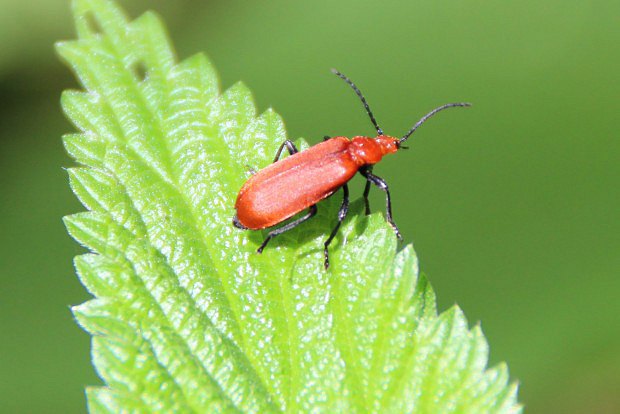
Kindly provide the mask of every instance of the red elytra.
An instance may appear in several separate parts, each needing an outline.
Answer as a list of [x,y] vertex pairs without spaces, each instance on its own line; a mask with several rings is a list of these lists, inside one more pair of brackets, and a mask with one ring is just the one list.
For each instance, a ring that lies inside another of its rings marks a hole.
[[[297,226],[316,214],[316,204],[342,188],[344,194],[343,201],[338,214],[338,221],[324,245],[325,268],[329,268],[329,258],[328,247],[335,236],[348,211],[348,183],[358,171],[367,181],[363,196],[366,207],[366,214],[370,213],[368,198],[370,184],[374,184],[386,193],[386,218],[400,239],[400,233],[392,218],[390,193],[385,181],[372,173],[372,169],[384,156],[405,148],[401,145],[416,129],[437,112],[450,107],[469,106],[469,103],[454,103],[442,105],[424,116],[401,138],[384,135],[377,123],[365,99],[353,82],[340,72],[331,70],[338,76],[347,82],[354,90],[363,103],[370,118],[377,131],[376,138],[357,136],[351,139],[344,137],[328,138],[323,142],[300,152],[289,139],[280,146],[273,163],[250,177],[240,190],[235,204],[236,214],[233,219],[233,224],[237,227],[246,230],[259,230],[275,226],[290,218],[304,210],[309,209],[307,214],[270,232],[257,250],[259,254],[272,238]],[[279,158],[285,146],[291,155],[281,160]]]

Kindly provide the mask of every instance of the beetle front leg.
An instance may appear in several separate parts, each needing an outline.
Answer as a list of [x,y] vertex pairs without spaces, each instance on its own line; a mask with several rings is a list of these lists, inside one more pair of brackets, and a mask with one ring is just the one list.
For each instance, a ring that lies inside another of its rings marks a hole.
[[370,216],[371,212],[369,202],[369,197],[368,199],[370,188],[370,181],[367,180],[363,194],[363,196],[365,207],[365,214]]
[[349,193],[347,184],[342,185],[343,193],[343,201],[339,210],[338,215],[338,221],[336,225],[332,231],[329,237],[324,244],[324,256],[325,260],[324,263],[325,269],[329,269],[329,258],[328,247],[336,235],[339,228],[342,222],[345,218],[348,212],[349,202]]
[[316,205],[310,206],[307,214],[294,221],[287,224],[277,229],[270,231],[267,236],[263,242],[259,247],[256,252],[260,254],[272,238],[289,230],[290,230],[313,217],[316,213],[317,209]]
[[284,148],[285,147],[286,147],[290,155],[292,155],[298,152],[299,152],[293,142],[289,140],[285,140],[284,142],[279,148],[274,159],[273,163],[274,163],[278,161]]
[[[369,197],[368,199],[370,188],[371,183],[368,179],[366,183],[364,189],[363,196],[365,207],[365,214],[370,216],[371,212],[369,202]],[[364,172],[371,173],[372,171],[372,166],[368,166],[364,168]]]
[[402,241],[402,237],[398,228],[394,222],[392,217],[391,204],[391,199],[389,189],[387,183],[381,178],[373,174],[366,169],[360,169],[360,173],[371,183],[375,185],[379,188],[386,193],[386,218],[388,222],[393,228],[398,239]]

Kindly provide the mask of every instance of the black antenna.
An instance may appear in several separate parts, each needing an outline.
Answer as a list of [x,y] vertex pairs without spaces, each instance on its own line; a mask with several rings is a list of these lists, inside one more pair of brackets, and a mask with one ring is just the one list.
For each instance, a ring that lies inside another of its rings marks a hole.
[[452,107],[468,107],[472,105],[469,103],[451,103],[440,106],[431,111],[420,119],[399,141],[399,145],[410,137],[415,131],[419,127],[426,121],[431,117],[437,113],[445,109]]
[[342,79],[348,84],[350,85],[362,102],[376,130],[378,135],[383,135],[383,131],[378,125],[370,108],[366,100],[359,89],[347,76],[335,69],[331,69],[332,72]]

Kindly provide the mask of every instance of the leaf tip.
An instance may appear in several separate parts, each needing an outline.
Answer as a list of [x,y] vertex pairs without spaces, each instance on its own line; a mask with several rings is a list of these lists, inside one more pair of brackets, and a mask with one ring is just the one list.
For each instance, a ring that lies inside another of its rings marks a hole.
[[79,46],[77,41],[73,40],[64,40],[55,43],[54,46],[55,51],[60,58],[66,63],[70,64],[72,57],[79,55]]

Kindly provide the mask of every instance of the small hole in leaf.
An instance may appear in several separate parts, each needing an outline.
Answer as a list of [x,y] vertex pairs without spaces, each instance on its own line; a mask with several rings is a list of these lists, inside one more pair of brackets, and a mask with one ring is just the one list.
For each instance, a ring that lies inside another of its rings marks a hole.
[[87,12],[84,16],[89,31],[94,34],[102,34],[104,31],[98,20],[92,12]]
[[142,82],[143,81],[147,78],[148,70],[145,63],[141,60],[132,64],[131,69],[135,78],[138,82]]

